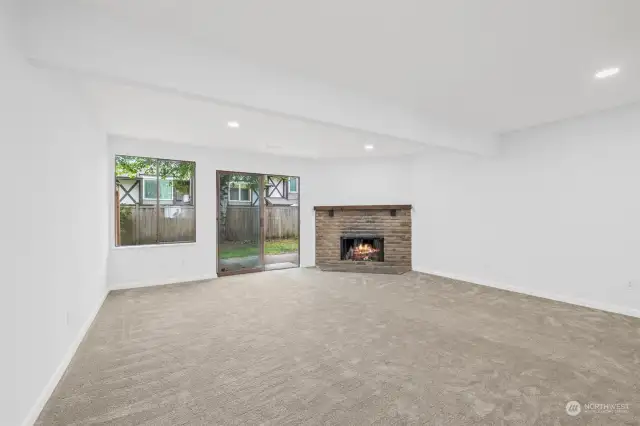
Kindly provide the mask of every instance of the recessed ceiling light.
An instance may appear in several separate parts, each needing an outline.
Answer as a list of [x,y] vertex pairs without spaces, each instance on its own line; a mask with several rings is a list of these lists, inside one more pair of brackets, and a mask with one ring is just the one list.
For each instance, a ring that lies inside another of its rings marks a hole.
[[374,149],[374,146],[369,144],[368,145],[364,145],[364,149],[368,151],[370,151]]
[[616,67],[612,67],[614,68],[609,68],[599,71],[595,74],[595,78],[599,79],[603,79],[609,77],[610,77],[619,73],[620,69]]
[[227,123],[228,127],[233,128],[239,128],[239,123],[236,121],[230,121]]

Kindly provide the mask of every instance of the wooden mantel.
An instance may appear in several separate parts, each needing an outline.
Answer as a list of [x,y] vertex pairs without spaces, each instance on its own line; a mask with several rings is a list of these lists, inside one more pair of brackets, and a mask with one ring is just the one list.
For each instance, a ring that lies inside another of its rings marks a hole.
[[330,217],[334,217],[334,211],[343,211],[366,210],[389,210],[391,216],[396,216],[396,210],[411,210],[412,206],[410,205],[337,205],[335,206],[314,206],[314,210],[319,211],[328,211]]
[[337,205],[333,206],[314,206],[314,210],[322,211],[335,210],[341,211],[356,210],[410,210],[412,207],[412,205]]

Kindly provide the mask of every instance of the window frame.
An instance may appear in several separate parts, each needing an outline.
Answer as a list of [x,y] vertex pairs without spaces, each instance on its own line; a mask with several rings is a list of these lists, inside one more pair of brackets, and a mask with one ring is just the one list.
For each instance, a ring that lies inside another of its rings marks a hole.
[[[298,186],[298,180],[295,176],[294,178],[289,178],[288,181],[288,185],[289,193],[298,193],[299,189]],[[291,182],[294,181],[295,181],[295,185],[296,189],[294,190],[291,189]]]
[[[228,193],[229,197],[228,198],[230,202],[237,203],[245,203],[250,204],[252,201],[252,190],[246,183],[239,181],[230,181],[228,185]],[[231,192],[232,186],[237,187],[238,191],[238,199],[232,199]],[[242,189],[247,189],[248,193],[248,200],[242,200],[241,193],[242,195]]]
[[152,198],[146,197],[146,183],[155,181],[159,184],[164,181],[167,182],[171,182],[171,198],[160,198],[158,195],[157,199],[160,201],[174,201],[175,195],[175,189],[173,183],[173,178],[160,179],[159,177],[153,177],[143,176],[142,179],[143,184],[142,191],[142,200],[156,200],[156,197]]
[[[197,218],[196,195],[197,165],[195,160],[172,159],[131,154],[121,154],[117,153],[112,156],[114,168],[114,191],[120,195],[118,179],[123,177],[117,175],[117,169],[118,157],[126,157],[139,158],[152,161],[156,170],[154,174],[140,174],[132,178],[139,181],[139,199],[136,205],[143,207],[153,206],[156,220],[156,227],[155,242],[147,242],[140,244],[119,244],[116,235],[120,221],[116,215],[111,222],[116,232],[111,233],[113,240],[113,247],[117,249],[130,249],[138,247],[152,247],[176,245],[188,245],[197,243]],[[162,162],[189,163],[193,165],[189,175],[189,201],[184,204],[173,205],[179,200],[175,200],[176,188],[174,183],[171,184],[171,198],[167,199],[158,197],[154,198],[146,198],[144,188],[145,181],[157,180],[158,184],[162,181],[175,181],[177,177],[169,176],[165,179],[160,178],[160,166]],[[160,220],[163,216],[160,208],[175,207],[181,209],[192,209],[193,237],[188,239],[173,241],[160,241],[168,236],[160,235]],[[119,201],[116,205],[112,204],[111,212],[120,215],[119,207],[123,205]],[[161,201],[170,201],[170,204],[162,204]]]

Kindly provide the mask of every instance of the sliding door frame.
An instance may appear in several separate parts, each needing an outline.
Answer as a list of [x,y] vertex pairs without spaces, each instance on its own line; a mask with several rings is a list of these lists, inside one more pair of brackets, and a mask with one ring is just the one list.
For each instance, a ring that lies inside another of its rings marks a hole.
[[[242,172],[226,170],[216,170],[216,271],[218,276],[226,276],[265,271],[265,254],[266,232],[266,211],[265,178],[268,176],[285,176],[297,179],[298,191],[297,208],[298,206],[298,236],[297,267],[301,267],[301,212],[300,208],[301,194],[301,190],[300,177],[287,175],[262,173]],[[260,267],[242,269],[234,271],[220,271],[220,264],[220,197],[221,193],[220,188],[220,180],[221,176],[227,174],[235,174],[249,176],[258,176],[259,187],[258,191],[259,199],[259,225],[260,229],[259,234],[259,255]]]

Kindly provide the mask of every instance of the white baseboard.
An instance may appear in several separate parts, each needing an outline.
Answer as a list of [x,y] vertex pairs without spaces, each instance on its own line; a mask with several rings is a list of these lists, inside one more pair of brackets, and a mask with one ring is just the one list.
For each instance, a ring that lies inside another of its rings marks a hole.
[[207,281],[212,280],[217,278],[217,274],[212,276],[207,276],[184,278],[180,278],[174,279],[164,280],[160,283],[154,282],[134,282],[130,283],[110,284],[108,287],[109,290],[123,290],[139,288],[160,286],[164,285],[184,283],[194,282],[201,281]]
[[79,331],[75,339],[68,349],[58,367],[41,393],[36,402],[23,422],[22,426],[32,426],[37,420],[41,412],[64,374],[72,359],[103,304],[109,292],[110,291],[106,290],[93,310]]
[[489,283],[485,281],[471,277],[420,267],[414,267],[413,271],[450,278],[475,284],[519,293],[537,297],[561,302],[605,311],[640,318],[640,310],[628,307],[619,306],[601,302],[581,299],[559,294],[553,294],[525,288],[497,283],[493,282]]

